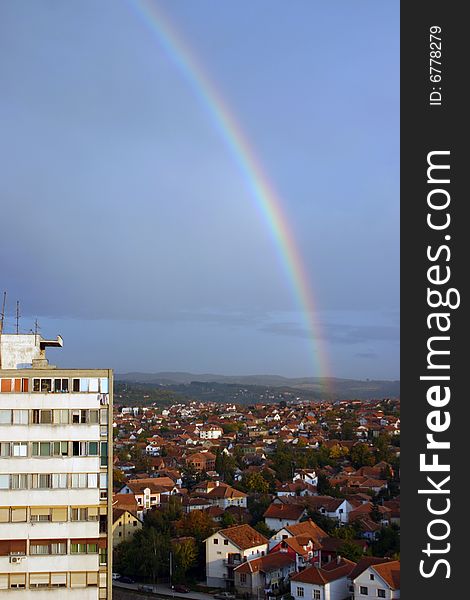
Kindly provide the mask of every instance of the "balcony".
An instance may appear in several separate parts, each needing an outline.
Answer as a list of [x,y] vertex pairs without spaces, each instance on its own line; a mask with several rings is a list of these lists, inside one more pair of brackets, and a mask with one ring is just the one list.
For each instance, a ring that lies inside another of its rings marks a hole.
[[241,559],[229,558],[225,558],[227,559],[223,559],[223,564],[226,566],[230,567],[234,567],[239,565],[243,562],[242,561]]

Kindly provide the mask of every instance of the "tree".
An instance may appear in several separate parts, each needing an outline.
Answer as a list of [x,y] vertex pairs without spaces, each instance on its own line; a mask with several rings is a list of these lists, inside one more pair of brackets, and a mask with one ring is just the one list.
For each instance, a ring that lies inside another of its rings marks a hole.
[[351,449],[350,454],[350,458],[352,463],[355,468],[359,468],[363,466],[372,466],[374,463],[374,458],[370,448],[367,444],[359,443],[354,445]]
[[196,565],[198,558],[198,549],[195,540],[191,538],[177,542],[174,542],[171,547],[174,560],[174,567],[173,580],[177,582],[184,581],[188,570]]
[[234,516],[230,513],[226,511],[225,510],[221,518],[221,524],[223,528],[227,528],[233,525],[234,525],[238,524]]
[[268,495],[259,495],[255,496],[248,496],[247,507],[249,512],[252,517],[252,526],[254,526],[263,519],[263,516],[268,507],[271,503],[271,497]]
[[354,426],[352,422],[348,421],[347,421],[342,424],[341,429],[341,439],[344,440],[353,440],[354,438]]
[[257,492],[263,494],[267,494],[269,491],[269,483],[264,478],[260,472],[253,472],[243,477],[242,482],[243,485],[248,492]]
[[400,540],[399,529],[395,524],[388,527],[384,527],[379,531],[377,540],[372,545],[372,551],[375,556],[392,556],[400,552]]
[[117,548],[115,553],[116,567],[125,575],[143,577],[155,582],[158,577],[164,575],[168,572],[168,564],[170,544],[169,536],[158,532],[157,530],[151,527],[144,527],[135,534],[131,541],[122,542]]
[[379,523],[382,521],[382,515],[377,504],[374,504],[369,516],[374,522]]
[[262,535],[269,539],[270,538],[274,535],[275,531],[271,530],[266,524],[264,521],[259,521],[254,527],[254,529],[260,533]]
[[358,562],[362,558],[363,554],[362,548],[351,540],[345,540],[337,550],[338,555],[343,557],[354,562]]
[[194,510],[187,514],[174,524],[179,536],[183,536],[194,537],[197,542],[201,542],[211,535],[216,528],[215,522],[208,516],[206,512],[198,510]]

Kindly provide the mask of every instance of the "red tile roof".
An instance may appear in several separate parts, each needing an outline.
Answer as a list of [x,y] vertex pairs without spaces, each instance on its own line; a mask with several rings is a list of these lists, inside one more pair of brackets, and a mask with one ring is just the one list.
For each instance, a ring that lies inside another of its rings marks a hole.
[[279,504],[273,503],[268,507],[263,516],[266,518],[272,518],[292,520],[299,520],[304,512],[304,507],[300,505],[290,504]]
[[237,573],[252,573],[260,571],[263,572],[269,572],[280,568],[289,566],[295,563],[295,559],[284,552],[275,552],[266,556],[251,560],[243,563],[234,569]]
[[390,562],[379,564],[372,567],[374,571],[379,574],[382,579],[384,579],[391,589],[396,590],[400,589],[400,561],[390,561]]
[[342,557],[339,562],[333,561],[321,568],[314,566],[309,567],[303,571],[292,576],[290,580],[300,582],[320,585],[324,585],[339,578],[349,576],[357,564]]
[[220,530],[218,533],[222,535],[228,539],[241,549],[244,550],[258,546],[268,544],[268,540],[262,535],[248,524],[243,524]]

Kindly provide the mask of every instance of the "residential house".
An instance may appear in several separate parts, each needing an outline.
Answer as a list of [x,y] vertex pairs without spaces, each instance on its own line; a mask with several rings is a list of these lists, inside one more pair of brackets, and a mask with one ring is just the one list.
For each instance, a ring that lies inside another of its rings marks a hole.
[[378,598],[395,599],[400,598],[400,562],[395,560],[388,560],[383,558],[371,557],[365,557],[356,566],[349,576],[353,590],[353,600],[365,600],[368,598]]
[[113,508],[113,523],[112,528],[113,548],[123,541],[129,540],[138,530],[142,528],[142,521],[134,514],[127,509]]
[[271,550],[281,541],[291,537],[294,537],[300,535],[308,536],[313,540],[318,542],[327,537],[328,534],[313,521],[310,519],[297,524],[285,526],[274,534],[269,541],[269,546]]
[[350,584],[348,577],[356,565],[355,563],[344,558],[338,558],[338,560],[329,563],[322,567],[312,566],[296,574],[291,577],[291,596],[296,600],[346,600],[350,595]]
[[296,469],[293,478],[293,482],[299,481],[299,480],[305,483],[309,484],[313,486],[317,486],[318,482],[318,477],[314,469]]
[[336,520],[343,524],[348,523],[349,517],[349,513],[354,509],[350,502],[342,498],[335,498],[328,496],[315,496],[310,498],[309,499],[309,506],[314,510],[325,516]]
[[213,534],[205,540],[206,546],[206,567],[207,587],[223,587],[229,589],[234,587],[234,569],[243,562],[266,556],[268,548],[268,540],[249,525],[243,524],[223,529]]
[[263,515],[266,524],[272,531],[277,531],[286,526],[297,524],[306,516],[306,511],[303,506],[295,504],[279,503],[273,502],[267,509]]
[[234,585],[237,592],[243,596],[249,595],[257,599],[261,597],[269,599],[270,596],[276,597],[283,592],[289,585],[289,575],[295,572],[295,560],[287,554],[282,552],[275,552],[263,557],[247,561],[234,568]]
[[187,464],[192,467],[199,472],[207,471],[211,471],[215,469],[215,461],[216,457],[213,453],[206,451],[208,452],[198,452],[188,455],[186,459]]
[[207,498],[210,500],[211,504],[219,507],[225,510],[227,507],[236,506],[246,508],[247,504],[247,494],[228,485],[217,485],[207,493]]

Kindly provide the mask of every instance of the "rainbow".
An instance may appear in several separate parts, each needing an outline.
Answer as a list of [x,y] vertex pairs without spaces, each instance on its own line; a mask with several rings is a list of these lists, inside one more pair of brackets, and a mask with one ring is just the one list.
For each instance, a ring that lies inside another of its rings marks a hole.
[[156,38],[167,56],[177,67],[208,114],[211,121],[228,148],[250,192],[257,210],[268,227],[280,262],[291,286],[303,316],[305,328],[309,331],[313,357],[313,375],[327,377],[329,372],[326,353],[320,342],[323,338],[319,325],[315,319],[316,312],[314,298],[306,270],[297,247],[280,199],[253,150],[248,140],[226,102],[188,46],[155,3],[149,0],[129,0],[129,4]]

